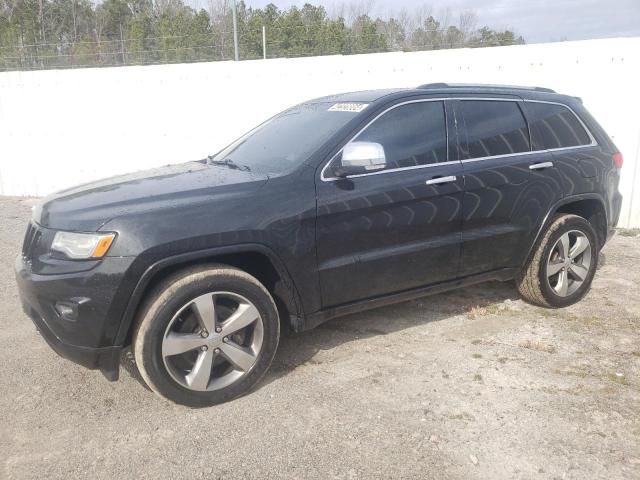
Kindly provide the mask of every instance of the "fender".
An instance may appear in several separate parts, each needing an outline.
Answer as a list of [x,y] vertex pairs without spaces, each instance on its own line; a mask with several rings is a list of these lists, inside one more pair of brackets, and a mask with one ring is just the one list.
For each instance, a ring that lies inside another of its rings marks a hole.
[[153,277],[168,267],[201,259],[209,259],[216,256],[241,253],[259,253],[265,255],[271,262],[290,294],[289,298],[282,298],[291,313],[290,323],[296,332],[303,323],[304,314],[301,307],[302,303],[294,283],[291,278],[289,273],[281,259],[268,247],[262,244],[247,243],[221,247],[217,247],[178,254],[164,258],[150,265],[140,277],[131,295],[120,323],[114,344],[123,346],[133,321],[137,309]]
[[606,205],[601,195],[594,193],[583,193],[562,198],[552,206],[545,216],[539,227],[533,240],[530,245],[524,258],[525,264],[533,253],[533,249],[539,239],[543,234],[544,230],[554,213],[562,206],[576,201],[585,200],[596,200],[600,202],[605,213],[605,225],[608,225],[608,214]]

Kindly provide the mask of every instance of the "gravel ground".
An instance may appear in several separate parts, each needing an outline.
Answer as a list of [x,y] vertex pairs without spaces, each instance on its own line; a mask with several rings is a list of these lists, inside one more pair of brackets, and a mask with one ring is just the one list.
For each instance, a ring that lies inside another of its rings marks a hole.
[[97,372],[88,371],[54,355],[20,309],[13,276],[13,262],[20,245],[32,200],[0,198],[0,364],[0,409],[3,418],[0,427],[0,477],[11,478],[402,478],[527,478],[640,478],[640,236],[619,235],[607,245],[591,293],[579,304],[563,310],[546,310],[523,303],[510,283],[492,283],[391,306],[331,321],[316,330],[284,338],[272,369],[257,390],[244,398],[213,408],[194,410],[168,404],[140,385],[134,369],[122,370],[120,382],[110,384]]

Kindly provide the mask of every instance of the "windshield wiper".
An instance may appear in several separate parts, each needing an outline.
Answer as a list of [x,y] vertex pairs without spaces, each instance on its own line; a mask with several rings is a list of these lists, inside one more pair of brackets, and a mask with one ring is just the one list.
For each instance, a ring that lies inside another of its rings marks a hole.
[[221,160],[214,160],[214,156],[207,156],[207,162],[210,164],[226,166],[232,169],[236,169],[246,171],[252,170],[246,165],[240,165],[235,163],[232,159],[228,158]]

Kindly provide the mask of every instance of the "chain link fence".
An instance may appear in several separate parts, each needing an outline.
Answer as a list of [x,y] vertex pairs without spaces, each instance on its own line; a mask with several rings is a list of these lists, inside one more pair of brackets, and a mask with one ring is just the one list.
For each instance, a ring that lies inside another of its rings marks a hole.
[[[122,34],[117,38],[107,38],[96,41],[67,41],[26,44],[18,40],[11,45],[0,45],[0,71],[56,69],[203,62],[234,60],[233,32],[221,31],[202,34],[133,37]],[[524,43],[521,38],[506,38],[490,41],[477,38],[464,39],[428,38],[399,41],[383,33],[364,33],[350,32],[332,35],[328,32],[309,32],[281,31],[266,27],[264,44],[261,29],[253,33],[245,33],[239,37],[239,60],[250,60],[264,58],[284,58],[327,55],[345,55],[400,51],[418,51],[466,47],[473,48]],[[430,37],[426,31],[424,37]]]

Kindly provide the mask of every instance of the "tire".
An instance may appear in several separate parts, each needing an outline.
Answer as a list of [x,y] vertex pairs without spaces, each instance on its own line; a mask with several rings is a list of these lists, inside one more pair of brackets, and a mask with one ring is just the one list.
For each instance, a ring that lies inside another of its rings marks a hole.
[[[280,331],[278,311],[271,295],[258,280],[244,271],[226,265],[209,265],[186,269],[170,276],[150,293],[139,313],[133,340],[134,354],[137,366],[144,381],[155,393],[170,401],[191,407],[205,407],[225,402],[247,393],[259,382],[270,366],[278,346]],[[241,330],[231,329],[247,323]]]
[[[533,252],[516,279],[516,286],[522,298],[533,304],[550,308],[560,308],[574,304],[586,295],[591,285],[597,266],[599,247],[594,229],[590,222],[580,216],[568,214],[555,215],[542,236],[534,247]],[[565,245],[569,245],[569,255],[564,255]],[[581,250],[583,253],[572,254]],[[588,244],[585,248],[585,238]]]

